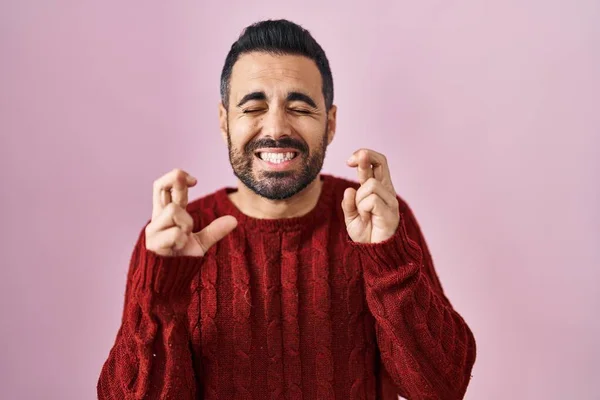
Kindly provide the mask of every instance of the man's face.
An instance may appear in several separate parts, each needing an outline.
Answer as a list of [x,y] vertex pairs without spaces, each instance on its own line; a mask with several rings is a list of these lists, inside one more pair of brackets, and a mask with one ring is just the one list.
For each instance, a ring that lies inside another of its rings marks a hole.
[[316,178],[322,168],[327,146],[331,142],[335,129],[335,105],[327,113],[322,92],[322,77],[316,65],[310,58],[293,55],[277,56],[259,52],[253,52],[241,56],[234,65],[231,78],[228,110],[220,106],[221,130],[227,140],[230,160],[234,173],[246,186],[259,195],[271,199],[286,199],[300,192]]

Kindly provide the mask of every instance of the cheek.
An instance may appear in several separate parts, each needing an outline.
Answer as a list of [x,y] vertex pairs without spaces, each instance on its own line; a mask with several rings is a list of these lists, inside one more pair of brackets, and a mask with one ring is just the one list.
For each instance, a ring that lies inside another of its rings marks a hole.
[[243,149],[246,145],[253,137],[256,130],[256,124],[246,120],[237,121],[229,125],[229,133],[231,138],[232,146],[238,149]]
[[306,119],[297,121],[294,125],[294,130],[299,134],[309,147],[311,153],[313,154],[321,149],[323,141],[323,137],[325,134],[325,122]]

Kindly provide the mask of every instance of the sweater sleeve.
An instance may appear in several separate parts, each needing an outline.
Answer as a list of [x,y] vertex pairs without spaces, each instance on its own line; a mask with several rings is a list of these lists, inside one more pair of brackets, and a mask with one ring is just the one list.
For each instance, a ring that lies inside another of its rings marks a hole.
[[195,399],[197,395],[197,387],[190,349],[186,310],[190,297],[190,282],[199,270],[202,258],[187,256],[164,257],[146,249],[143,230],[133,252],[129,267],[122,320],[116,339],[103,366],[97,385],[97,395],[100,400],[111,399]]
[[445,295],[434,268],[431,256],[417,222],[410,208],[399,199],[401,205],[399,226],[395,234],[384,242],[373,244],[352,243],[359,251],[362,262],[367,304],[376,322],[376,336],[382,362],[397,387],[399,394],[411,400],[426,399],[446,400],[463,399],[469,382],[476,355],[476,346],[473,334],[464,320],[455,310]]

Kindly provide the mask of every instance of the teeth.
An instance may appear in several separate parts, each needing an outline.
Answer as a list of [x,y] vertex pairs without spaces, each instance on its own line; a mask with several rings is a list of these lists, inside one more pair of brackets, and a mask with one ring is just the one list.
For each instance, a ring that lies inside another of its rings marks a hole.
[[282,162],[291,160],[295,157],[295,153],[291,152],[283,153],[275,153],[261,152],[260,157],[262,160],[277,164]]

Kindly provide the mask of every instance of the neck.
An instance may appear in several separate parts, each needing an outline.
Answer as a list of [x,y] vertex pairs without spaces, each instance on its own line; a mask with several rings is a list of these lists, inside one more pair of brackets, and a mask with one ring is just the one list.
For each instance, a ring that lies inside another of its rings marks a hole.
[[229,194],[229,197],[233,204],[244,214],[252,218],[269,219],[277,219],[298,217],[306,214],[312,210],[317,204],[322,188],[322,183],[320,175],[310,184],[300,192],[290,198],[283,200],[270,200],[258,195],[245,186],[242,182],[238,180],[237,191]]

